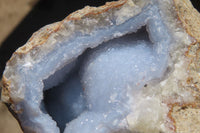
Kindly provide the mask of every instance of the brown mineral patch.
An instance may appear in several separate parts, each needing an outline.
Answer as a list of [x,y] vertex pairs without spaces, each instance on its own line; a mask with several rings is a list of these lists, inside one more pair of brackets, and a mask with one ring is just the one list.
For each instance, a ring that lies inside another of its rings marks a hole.
[[189,104],[182,104],[176,103],[171,105],[170,106],[170,111],[168,115],[171,120],[172,120],[175,127],[175,132],[178,133],[198,133],[200,130],[200,125],[199,127],[200,119],[200,106],[196,104],[193,103]]
[[200,77],[198,73],[199,73],[200,65],[200,48],[199,44],[200,40],[200,15],[196,9],[194,8],[189,0],[174,0],[175,5],[178,17],[188,34],[193,37],[196,41],[189,45],[188,50],[185,55],[190,59],[190,63],[188,67],[188,76],[186,82],[186,86],[187,90],[191,91],[193,96],[195,97],[195,101],[193,103],[187,104],[182,104],[178,103],[170,105],[170,110],[168,115],[169,117],[174,123],[173,123],[175,127],[177,133],[196,133],[200,132],[200,102]]
[[190,60],[190,62],[187,69],[188,73],[187,82],[186,80],[187,84],[187,89],[188,87],[191,92],[192,90],[192,95],[193,93],[197,100],[198,98],[199,100],[196,102],[199,102],[200,90],[200,75],[198,74],[200,71],[199,72],[200,66],[200,48],[199,43],[194,43],[190,45],[187,52],[186,51],[186,55]]
[[199,43],[200,41],[200,15],[198,11],[193,7],[191,2],[188,0],[174,0],[175,5],[178,16],[183,25],[186,30],[188,34],[195,38]]
[[10,95],[10,91],[9,86],[10,82],[9,81],[5,81],[7,80],[3,77],[0,84],[0,88],[2,88],[1,95],[1,100],[8,102],[6,103],[11,103]]
[[196,53],[199,48],[199,43],[195,43],[197,42],[190,44],[188,47],[188,52],[187,50],[185,55],[188,57],[195,57],[196,55]]
[[[24,54],[28,52],[34,48],[45,43],[49,37],[52,33],[57,32],[60,27],[61,23],[59,22],[55,23],[50,25],[52,26],[44,29],[45,28],[43,28],[33,34],[32,36],[25,45],[19,48],[15,53],[16,54],[20,54],[18,55]],[[12,60],[12,59],[13,58],[9,59]]]
[[83,17],[89,16],[92,15],[97,15],[107,11],[113,8],[115,8],[119,7],[123,5],[128,1],[126,0],[118,0],[120,1],[108,2],[103,6],[97,7],[92,7],[86,6],[84,9],[80,10],[77,11],[71,14],[67,17],[66,16],[66,20],[79,20]]

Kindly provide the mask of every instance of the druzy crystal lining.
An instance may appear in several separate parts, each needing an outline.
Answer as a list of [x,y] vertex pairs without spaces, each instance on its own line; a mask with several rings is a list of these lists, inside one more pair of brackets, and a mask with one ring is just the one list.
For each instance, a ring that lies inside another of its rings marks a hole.
[[[129,106],[130,94],[133,89],[139,89],[149,81],[161,78],[167,67],[168,50],[170,43],[170,37],[167,29],[163,22],[156,5],[149,5],[142,9],[142,12],[118,25],[113,18],[112,25],[104,27],[97,28],[89,34],[76,31],[72,38],[66,41],[58,42],[53,51],[44,56],[43,60],[33,65],[28,62],[17,69],[23,84],[21,84],[22,88],[26,88],[24,100],[20,102],[16,105],[16,109],[23,109],[23,114],[18,114],[25,131],[34,131],[43,133],[47,133],[51,132],[56,133],[60,130],[58,126],[67,133],[79,133],[80,131],[84,133],[111,133],[124,127],[122,123],[130,111]],[[54,93],[57,99],[49,102],[48,98],[53,97]],[[145,25],[146,30],[138,32],[136,31]],[[62,103],[67,104],[58,108],[55,107]],[[44,102],[42,102],[43,96],[43,90],[46,90],[44,98]],[[65,113],[67,117],[64,122],[63,120]],[[64,88],[64,91],[58,92]],[[50,92],[54,89],[53,93]]]

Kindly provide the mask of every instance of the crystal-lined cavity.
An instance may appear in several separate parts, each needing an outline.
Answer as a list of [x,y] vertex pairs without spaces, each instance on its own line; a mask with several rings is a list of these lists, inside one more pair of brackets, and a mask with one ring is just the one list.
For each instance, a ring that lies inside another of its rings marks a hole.
[[[159,12],[158,6],[151,3],[142,9],[140,13],[136,14],[131,17],[126,16],[121,18],[115,16],[109,17],[109,24],[104,26],[97,26],[91,31],[78,29],[82,26],[76,26],[78,27],[68,39],[60,41],[51,49],[49,53],[43,55],[42,60],[34,62],[34,65],[24,65],[20,66],[17,72],[21,74],[20,79],[24,81],[20,88],[28,88],[24,93],[24,100],[17,104],[15,108],[23,108],[24,112],[19,115],[20,120],[26,119],[26,121],[21,121],[24,128],[25,132],[35,131],[41,133],[47,133],[51,132],[56,133],[60,132],[69,133],[111,133],[123,130],[126,126],[123,121],[130,112],[130,99],[133,104],[135,99],[130,95],[133,90],[139,90],[147,83],[152,80],[158,80],[163,77],[167,67],[168,57],[168,51],[170,43],[170,36]],[[98,21],[87,18],[84,22],[92,23],[96,24]],[[68,30],[75,27],[72,22],[67,22]],[[119,22],[116,19],[124,21]],[[59,38],[63,36],[58,34]]]

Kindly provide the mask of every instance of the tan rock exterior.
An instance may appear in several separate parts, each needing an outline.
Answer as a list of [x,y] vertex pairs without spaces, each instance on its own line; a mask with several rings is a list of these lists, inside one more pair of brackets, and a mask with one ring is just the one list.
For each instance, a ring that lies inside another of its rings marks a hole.
[[188,67],[188,69],[187,86],[183,86],[188,90],[191,91],[193,95],[196,99],[194,103],[177,103],[170,105],[171,109],[168,116],[171,118],[174,123],[176,133],[195,133],[200,132],[200,97],[199,99],[200,93],[200,73],[199,75],[200,69],[200,14],[194,7],[193,9],[192,3],[188,0],[174,0],[175,5],[178,17],[188,34],[194,38],[194,42],[188,47],[188,51],[184,54],[190,59],[191,62]]

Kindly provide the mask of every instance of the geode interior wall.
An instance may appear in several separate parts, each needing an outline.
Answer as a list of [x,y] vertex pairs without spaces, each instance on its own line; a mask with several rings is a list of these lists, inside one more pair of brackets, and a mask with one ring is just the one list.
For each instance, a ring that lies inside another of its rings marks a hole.
[[[166,1],[156,0],[141,1],[131,0],[121,0],[114,2],[106,3],[106,5],[99,7],[87,7],[71,14],[62,21],[45,26],[35,33],[33,35],[24,46],[18,49],[7,63],[2,80],[3,84],[2,97],[3,101],[10,104],[10,108],[15,112],[24,132],[51,133],[63,132],[68,133],[94,133],[137,132],[147,133],[166,132],[178,132],[181,127],[177,120],[179,120],[173,112],[176,106],[182,107],[198,109],[198,93],[195,89],[191,90],[190,86],[195,86],[191,83],[195,81],[197,88],[199,77],[194,76],[198,71],[198,52],[199,46],[197,46],[198,38],[191,33],[196,33],[196,31],[190,33],[187,24],[193,18],[191,18],[184,24],[185,20],[181,18],[183,7],[187,12],[185,5],[192,8],[191,4],[188,0],[181,3],[179,0],[170,0]],[[188,57],[193,53],[192,59]],[[193,62],[195,67],[190,66]],[[196,127],[195,131],[199,131]]]

